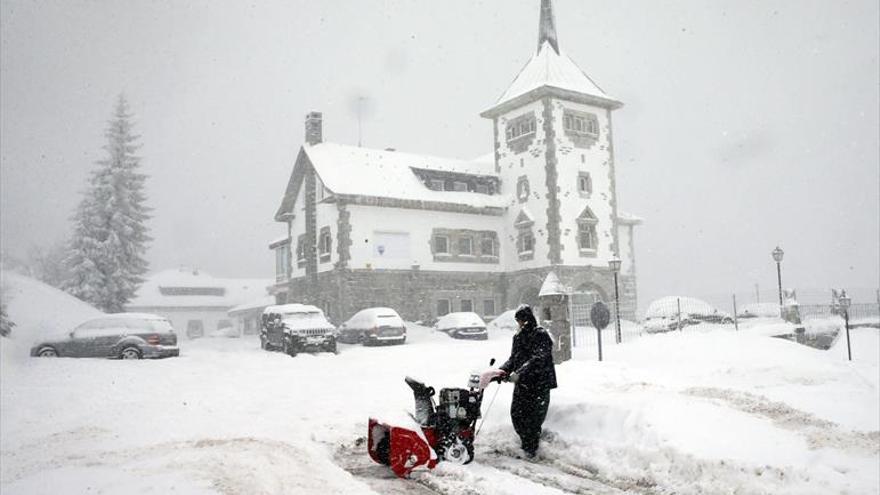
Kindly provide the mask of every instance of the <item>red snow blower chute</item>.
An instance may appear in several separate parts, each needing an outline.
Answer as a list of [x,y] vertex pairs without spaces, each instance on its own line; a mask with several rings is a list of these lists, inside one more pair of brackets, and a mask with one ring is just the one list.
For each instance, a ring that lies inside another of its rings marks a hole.
[[[467,388],[444,388],[440,390],[438,404],[434,402],[435,389],[408,376],[404,379],[413,391],[415,403],[415,414],[410,416],[410,421],[384,421],[374,418],[369,418],[368,433],[368,445],[369,455],[375,462],[389,466],[398,477],[405,478],[414,468],[424,465],[432,469],[440,460],[468,465],[473,459],[477,420],[481,417],[481,406],[484,390],[491,381],[501,381],[503,374],[500,370],[490,370],[481,374],[471,373]],[[494,364],[494,358],[489,365]]]

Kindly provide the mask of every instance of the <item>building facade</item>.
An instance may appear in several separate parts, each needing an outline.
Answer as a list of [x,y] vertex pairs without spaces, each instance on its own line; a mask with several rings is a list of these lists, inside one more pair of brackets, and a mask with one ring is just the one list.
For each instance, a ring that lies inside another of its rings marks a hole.
[[623,104],[605,93],[559,49],[550,0],[542,0],[537,51],[498,101],[480,115],[490,121],[494,131],[493,153],[487,158],[465,161],[323,142],[322,115],[315,111],[306,116],[305,143],[300,150],[275,220],[286,224],[286,235],[269,245],[276,255],[276,284],[270,289],[278,303],[303,302],[319,306],[337,323],[366,306],[392,306],[406,319],[429,321],[450,311],[474,311],[489,318],[521,303],[536,304],[541,285],[552,270],[577,299],[614,301],[614,282],[608,261],[617,256],[622,262],[619,278],[622,317],[634,318],[636,307],[634,228],[641,220],[618,210],[611,113]]

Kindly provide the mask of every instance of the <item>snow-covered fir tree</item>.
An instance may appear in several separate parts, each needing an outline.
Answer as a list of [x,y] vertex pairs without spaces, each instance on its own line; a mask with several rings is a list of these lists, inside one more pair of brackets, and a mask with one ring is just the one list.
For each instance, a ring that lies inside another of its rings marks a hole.
[[4,301],[0,300],[0,336],[4,337],[8,337],[11,333],[12,329],[15,325],[10,319],[6,311],[6,305]]
[[117,101],[115,111],[105,133],[108,142],[104,147],[108,157],[99,161],[89,180],[89,184],[73,217],[74,226],[66,263],[70,271],[70,277],[62,287],[69,293],[107,312],[121,312],[142,282],[148,266],[145,256],[147,244],[150,240],[146,223],[149,218],[149,209],[146,205],[145,186],[146,176],[140,172],[140,159],[136,156],[138,136],[132,133],[131,115],[125,97],[120,95]]

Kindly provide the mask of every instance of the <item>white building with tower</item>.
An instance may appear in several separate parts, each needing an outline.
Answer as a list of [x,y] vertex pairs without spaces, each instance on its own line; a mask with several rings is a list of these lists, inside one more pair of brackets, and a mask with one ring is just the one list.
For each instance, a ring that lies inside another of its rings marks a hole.
[[641,220],[618,209],[611,114],[623,104],[605,92],[560,49],[550,0],[542,0],[537,49],[510,86],[490,108],[479,114],[491,122],[494,132],[493,154],[481,159],[466,161],[324,142],[321,113],[313,112],[306,117],[306,141],[299,152],[275,219],[286,225],[286,234],[269,245],[276,255],[276,283],[271,289],[278,303],[303,302],[318,305],[334,320],[341,321],[363,307],[392,306],[409,320],[430,320],[451,311],[474,311],[489,318],[520,303],[536,304],[540,287],[551,270],[579,301],[614,300],[613,274],[607,262],[615,256],[624,261],[619,275],[622,317],[634,318],[636,307],[636,278],[633,230]]

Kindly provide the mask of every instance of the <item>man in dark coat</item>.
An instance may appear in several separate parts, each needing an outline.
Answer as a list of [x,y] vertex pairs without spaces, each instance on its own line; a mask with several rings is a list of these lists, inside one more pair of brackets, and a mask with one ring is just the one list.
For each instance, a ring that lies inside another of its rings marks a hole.
[[506,379],[515,384],[511,408],[511,416],[514,429],[520,437],[522,448],[529,457],[534,456],[537,450],[544,420],[549,406],[550,390],[557,387],[552,351],[553,342],[548,332],[538,325],[530,307],[524,304],[514,314],[520,329],[513,338],[511,357],[499,368],[506,373]]

